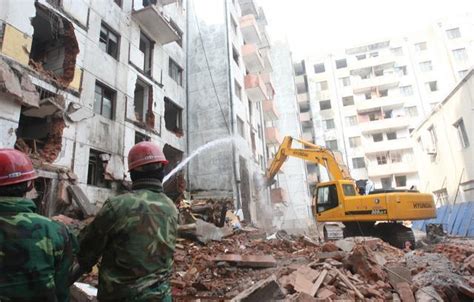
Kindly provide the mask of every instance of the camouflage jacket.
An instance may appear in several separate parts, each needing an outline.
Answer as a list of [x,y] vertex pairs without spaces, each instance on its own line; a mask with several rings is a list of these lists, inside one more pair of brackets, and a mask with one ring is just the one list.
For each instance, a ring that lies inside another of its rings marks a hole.
[[16,197],[0,197],[0,301],[69,301],[69,290],[67,282],[75,251],[77,250],[77,242],[75,238],[69,231],[67,227],[35,213],[36,207],[32,200]]
[[159,301],[171,299],[168,281],[172,269],[177,229],[177,210],[172,201],[162,191],[161,183],[157,182],[139,186],[134,184],[135,191],[108,199],[93,221],[79,234],[80,246],[78,261],[83,269],[88,270],[102,257],[99,269],[99,281],[98,296],[99,300],[128,301]]

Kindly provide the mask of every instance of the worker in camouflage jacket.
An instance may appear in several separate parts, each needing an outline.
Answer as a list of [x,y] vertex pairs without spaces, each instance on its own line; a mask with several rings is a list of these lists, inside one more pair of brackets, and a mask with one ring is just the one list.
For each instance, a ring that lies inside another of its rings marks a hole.
[[24,197],[26,193],[32,189],[34,180],[37,176],[30,160],[26,155],[16,150],[8,149],[0,149],[0,301],[13,301],[17,302],[36,301],[69,301],[68,275],[74,258],[74,253],[77,248],[77,243],[74,237],[65,226],[35,213],[36,207],[33,201]]
[[131,149],[128,158],[133,191],[107,200],[91,224],[83,230],[79,236],[80,246],[78,261],[83,270],[89,271],[102,255],[99,272],[98,300],[103,301],[172,301],[169,279],[172,270],[177,228],[177,210],[173,202],[162,191],[163,167],[168,163],[161,149],[151,142],[141,142]]

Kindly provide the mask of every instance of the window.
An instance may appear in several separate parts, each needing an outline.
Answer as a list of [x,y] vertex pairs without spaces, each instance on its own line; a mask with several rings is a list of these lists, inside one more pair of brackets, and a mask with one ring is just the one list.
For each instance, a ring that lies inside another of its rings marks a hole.
[[397,133],[395,132],[387,132],[386,135],[388,140],[393,140],[397,139]]
[[391,162],[394,163],[400,163],[402,158],[401,154],[398,152],[394,152],[390,154]]
[[382,89],[384,90],[379,90],[379,97],[384,97],[388,96],[388,90],[386,89]]
[[345,68],[347,67],[347,63],[346,59],[339,59],[341,60],[337,60],[335,61],[336,65],[337,70],[338,69]]
[[307,88],[306,82],[302,82],[304,83],[298,83],[296,84],[297,94],[302,94],[307,92],[308,91]]
[[434,127],[433,125],[429,127],[428,130],[430,137],[431,142],[431,146],[435,148],[437,147],[437,141],[438,141],[436,132]]
[[336,128],[335,127],[334,119],[327,119],[329,120],[325,120],[325,122],[326,130],[332,129]]
[[354,100],[353,96],[347,96],[342,98],[343,106],[347,106],[354,105]]
[[261,139],[263,135],[262,132],[262,128],[260,124],[258,124],[257,129],[258,129],[257,134],[258,134],[258,138]]
[[396,48],[392,48],[391,51],[395,56],[401,56],[403,55],[403,51],[402,47],[394,47]]
[[355,116],[349,116],[345,117],[346,125],[349,126],[356,126],[358,124],[357,120],[357,116],[353,115]]
[[342,86],[346,87],[351,85],[350,77],[342,77],[344,78],[340,78],[342,85]]
[[376,156],[377,162],[378,165],[383,165],[387,164],[387,159],[386,155],[378,155]]
[[446,30],[446,32],[448,39],[456,39],[461,37],[460,29],[458,28],[454,28],[452,29]]
[[415,106],[409,106],[411,107],[406,107],[405,109],[407,113],[410,117],[414,117],[418,116],[418,114],[417,107]]
[[237,127],[238,133],[241,137],[245,138],[245,130],[244,123],[238,116],[237,118]]
[[361,137],[359,136],[355,137],[350,137],[349,140],[349,144],[351,148],[356,148],[361,146]]
[[467,75],[468,71],[469,70],[462,70],[458,72],[459,76],[461,79],[465,77]]
[[328,140],[324,143],[326,143],[326,147],[329,149],[334,150],[338,150],[338,145],[337,140]]
[[381,117],[379,113],[370,113],[369,116],[369,121],[373,121],[380,120]]
[[383,69],[379,69],[374,71],[374,75],[377,77],[383,76],[384,75],[384,71]]
[[369,57],[378,57],[379,55],[379,53],[377,52],[373,52],[369,54]]
[[400,86],[400,94],[403,96],[409,96],[413,95],[413,89],[411,85],[407,86]]
[[460,144],[462,148],[466,148],[469,147],[469,141],[468,137],[463,120],[462,118],[456,122],[453,126],[455,127],[457,131]]
[[381,133],[375,133],[377,134],[373,134],[372,137],[374,142],[378,142],[383,141],[383,134]]
[[331,109],[331,104],[330,100],[323,100],[325,101],[321,101],[319,102],[320,108],[320,110],[324,110]]
[[425,42],[419,42],[421,43],[417,43],[413,46],[415,47],[415,51],[419,52],[423,51],[427,49],[427,43]]
[[105,188],[110,188],[110,181],[105,180],[105,166],[107,162],[110,158],[110,154],[105,154],[101,152],[96,150],[90,149],[88,168],[87,183],[89,185]]
[[306,72],[305,67],[305,63],[303,59],[302,61],[294,63],[294,67],[295,75],[297,76],[304,75]]
[[392,187],[392,177],[389,177],[385,178],[381,178],[381,182],[383,190],[384,189],[391,189]]
[[426,87],[429,92],[434,92],[438,90],[437,85],[437,81],[430,81],[425,83]]
[[169,75],[178,85],[183,86],[183,68],[182,68],[174,61],[170,58],[169,61]]
[[367,100],[371,99],[371,92],[368,92],[364,94],[365,99]]
[[461,62],[466,61],[468,60],[468,56],[467,52],[465,48],[459,48],[461,49],[456,49],[452,51],[454,56],[455,60]]
[[366,54],[362,54],[360,55],[356,55],[357,60],[360,60],[358,61],[366,59]]
[[134,95],[134,107],[135,117],[137,121],[139,121],[143,122],[146,120],[146,116],[147,110],[149,107],[149,99],[150,95],[151,87],[144,82],[139,79],[138,79],[135,86]]
[[239,63],[239,54],[235,47],[232,47],[232,51],[233,57],[234,62],[239,66],[240,66]]
[[95,91],[94,112],[103,116],[109,119],[113,119],[113,115],[115,99],[116,92],[111,89],[100,83],[96,82]]
[[356,191],[354,186],[349,184],[344,184],[342,185],[343,191],[345,196],[356,196]]
[[137,131],[135,133],[135,144],[145,141],[149,141],[151,140],[150,137]]
[[100,32],[99,45],[102,50],[106,52],[113,57],[117,59],[118,57],[119,42],[120,36],[112,31],[105,23],[102,23]]
[[234,81],[234,92],[236,97],[240,100],[242,100],[242,89],[238,82],[235,79]]
[[425,62],[421,62],[419,63],[420,69],[423,73],[424,72],[432,71],[432,65],[431,61],[423,61]]
[[325,72],[325,68],[324,63],[319,63],[321,64],[315,64],[314,67],[314,72],[317,73],[321,73]]
[[365,161],[363,157],[358,157],[356,158],[352,158],[353,168],[356,169],[365,168]]
[[396,66],[398,67],[394,67],[394,72],[399,76],[403,76],[407,75],[407,67],[405,66]]
[[166,96],[164,100],[165,104],[165,110],[164,115],[165,125],[166,129],[176,134],[181,134],[183,133],[183,129],[182,116],[183,109],[181,108],[173,102],[168,98]]
[[404,187],[406,186],[406,182],[407,178],[406,176],[395,176],[395,180],[397,188],[398,187]]
[[328,82],[326,81],[321,81],[316,83],[316,90],[319,91],[323,91],[328,90]]
[[317,211],[318,213],[323,212],[336,207],[338,206],[338,197],[337,192],[336,185],[330,185],[323,187],[319,187],[317,193]]
[[392,110],[388,110],[383,112],[384,116],[385,119],[392,118],[393,116],[393,112]]
[[444,205],[448,203],[448,194],[446,189],[440,189],[442,190],[433,191],[434,196],[435,194],[436,200],[436,205],[439,206],[440,206]]
[[143,66],[139,66],[146,74],[151,75],[152,67],[153,47],[153,42],[146,36],[141,32],[140,34],[139,49],[143,54],[144,56],[144,62]]
[[229,18],[231,19],[231,25],[232,33],[235,35],[237,35],[238,26],[236,22],[233,17]]
[[248,99],[248,104],[249,116],[249,120],[252,120],[253,110],[253,106],[251,105],[253,105],[251,101],[249,100]]

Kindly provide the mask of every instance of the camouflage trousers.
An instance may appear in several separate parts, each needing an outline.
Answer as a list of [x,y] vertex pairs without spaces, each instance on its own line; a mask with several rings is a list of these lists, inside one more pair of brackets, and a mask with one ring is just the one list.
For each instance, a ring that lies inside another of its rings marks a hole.
[[101,297],[98,301],[105,301],[128,302],[172,302],[171,288],[169,282],[164,282],[148,288],[139,293],[139,294],[132,297],[122,298],[118,299],[114,297]]

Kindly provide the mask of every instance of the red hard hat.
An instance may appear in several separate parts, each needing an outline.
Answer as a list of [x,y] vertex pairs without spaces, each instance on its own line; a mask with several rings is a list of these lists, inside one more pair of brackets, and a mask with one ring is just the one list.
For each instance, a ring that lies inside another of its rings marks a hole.
[[13,149],[0,149],[0,186],[5,186],[15,184],[32,180],[37,178],[37,174],[33,167],[31,160],[23,153],[17,150]]
[[129,152],[128,159],[128,163],[129,171],[141,166],[148,164],[155,163],[161,163],[164,165],[168,164],[164,154],[159,146],[151,142],[145,141],[139,143],[132,147]]

